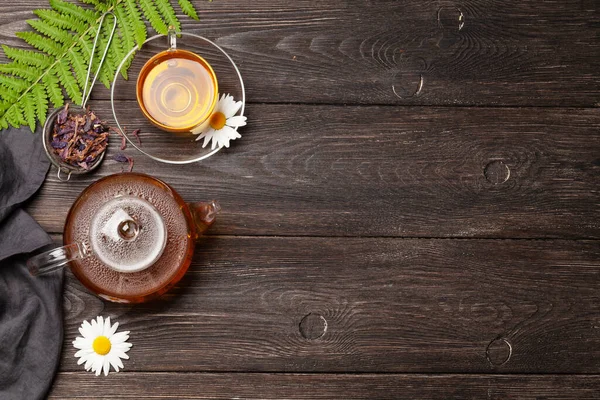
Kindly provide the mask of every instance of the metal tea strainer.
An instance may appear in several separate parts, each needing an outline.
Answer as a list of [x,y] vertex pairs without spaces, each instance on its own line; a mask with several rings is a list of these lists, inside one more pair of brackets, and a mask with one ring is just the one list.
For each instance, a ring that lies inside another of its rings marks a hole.
[[[97,32],[94,41],[90,57],[84,89],[82,95],[82,102],[81,106],[70,106],[69,110],[73,110],[77,113],[84,113],[86,105],[105,59],[117,26],[117,19],[113,12],[105,12],[101,17]],[[54,166],[58,169],[57,176],[60,181],[68,181],[72,174],[84,174],[97,168],[101,163],[105,155],[105,151],[98,157],[88,169],[71,165],[62,161],[52,149],[50,143],[52,140],[53,127],[55,120],[64,107],[61,107],[54,110],[50,113],[45,122],[43,128],[43,143],[46,154]],[[95,72],[91,84],[89,83],[90,79],[93,60],[97,45],[98,39],[101,33],[105,18],[108,14],[113,17],[113,24],[106,47]],[[65,176],[61,175],[62,172]]]

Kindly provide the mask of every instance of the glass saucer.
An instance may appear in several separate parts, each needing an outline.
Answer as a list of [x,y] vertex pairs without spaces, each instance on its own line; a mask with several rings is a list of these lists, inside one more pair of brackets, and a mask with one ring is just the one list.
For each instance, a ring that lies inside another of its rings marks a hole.
[[[125,56],[116,72],[111,89],[111,106],[117,127],[125,136],[130,145],[146,155],[157,161],[171,164],[185,164],[204,160],[220,151],[222,147],[218,147],[212,150],[210,142],[204,149],[202,145],[204,140],[195,141],[199,137],[190,133],[173,133],[162,130],[151,123],[143,114],[136,99],[136,82],[140,72],[145,63],[153,56],[168,49],[168,35],[156,35],[146,40],[141,48],[137,46]],[[232,59],[221,47],[207,38],[187,32],[177,32],[177,49],[186,50],[196,53],[206,60],[211,66],[216,74],[219,90],[219,95],[228,94],[232,95],[236,101],[242,101],[242,106],[238,115],[243,115],[245,107],[245,91],[243,82],[240,72]],[[132,64],[127,72],[128,80],[124,79],[120,72],[127,63]],[[139,136],[141,143],[131,134],[136,129],[140,130]]]

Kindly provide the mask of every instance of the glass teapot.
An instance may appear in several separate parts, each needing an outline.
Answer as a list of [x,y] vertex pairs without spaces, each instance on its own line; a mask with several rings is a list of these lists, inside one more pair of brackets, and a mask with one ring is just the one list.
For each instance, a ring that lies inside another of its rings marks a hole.
[[128,303],[139,303],[158,297],[176,284],[186,272],[192,260],[196,239],[212,225],[220,208],[217,202],[185,203],[178,193],[165,183],[148,175],[136,173],[120,173],[103,178],[88,186],[75,201],[67,216],[63,234],[64,246],[38,255],[29,259],[27,263],[30,273],[36,275],[50,272],[69,264],[73,273],[88,289],[107,300]]

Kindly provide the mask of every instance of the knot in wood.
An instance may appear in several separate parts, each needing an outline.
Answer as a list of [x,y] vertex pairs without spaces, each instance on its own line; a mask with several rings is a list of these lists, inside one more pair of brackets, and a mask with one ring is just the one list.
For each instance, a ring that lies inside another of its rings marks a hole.
[[489,363],[493,366],[500,366],[506,364],[510,359],[512,355],[512,346],[508,340],[504,338],[496,338],[489,343],[486,350],[486,357]]
[[302,336],[307,339],[312,340],[318,339],[324,335],[327,330],[327,322],[323,316],[319,314],[311,313],[304,317],[301,321],[299,325],[299,329]]
[[503,162],[499,160],[495,160],[487,164],[484,169],[484,174],[487,181],[495,185],[501,184],[507,181],[510,177],[510,168]]

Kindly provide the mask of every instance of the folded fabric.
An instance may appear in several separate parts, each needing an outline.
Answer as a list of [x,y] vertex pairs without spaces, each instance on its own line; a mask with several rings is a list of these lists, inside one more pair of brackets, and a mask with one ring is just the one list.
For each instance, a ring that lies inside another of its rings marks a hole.
[[46,397],[59,364],[63,333],[62,312],[62,290],[63,272],[59,271],[39,277],[31,277],[25,265],[30,253],[52,243],[51,239],[43,230],[20,206],[36,192],[44,181],[49,165],[44,152],[39,132],[33,134],[27,129],[11,129],[0,132],[0,348],[0,400],[41,399]]

